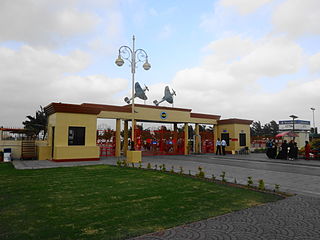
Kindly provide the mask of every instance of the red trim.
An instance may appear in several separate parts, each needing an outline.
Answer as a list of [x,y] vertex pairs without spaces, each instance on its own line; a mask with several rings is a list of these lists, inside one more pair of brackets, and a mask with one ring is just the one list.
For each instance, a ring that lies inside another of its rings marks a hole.
[[71,162],[86,161],[97,161],[101,159],[99,158],[80,158],[82,159],[76,158],[78,159],[52,159],[52,161],[57,162]]
[[193,118],[197,118],[210,119],[214,119],[219,120],[221,116],[217,115],[204,114],[198,113],[190,113],[190,116]]
[[101,104],[84,103],[82,104],[81,105],[81,106],[86,107],[88,107],[98,109],[101,111],[106,111],[123,112],[127,112],[131,113],[131,108],[129,109],[122,106],[105,105]]
[[244,124],[249,125],[254,121],[252,120],[239,119],[233,118],[231,119],[226,119],[220,120],[219,119],[218,124],[222,125],[223,124]]
[[14,133],[25,133],[32,132],[32,131],[27,129],[13,128],[8,128],[0,127],[0,130],[9,132]]
[[72,113],[77,113],[92,114],[96,115],[100,113],[101,110],[99,108],[95,108],[89,107],[73,104],[56,103],[52,103],[47,106],[44,109],[48,116],[49,115],[50,115],[57,112]]

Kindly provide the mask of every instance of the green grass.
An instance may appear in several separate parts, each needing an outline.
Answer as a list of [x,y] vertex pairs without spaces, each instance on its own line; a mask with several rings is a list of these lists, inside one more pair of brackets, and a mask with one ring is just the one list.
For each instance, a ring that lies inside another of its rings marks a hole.
[[122,239],[160,230],[179,225],[223,214],[280,199],[278,196],[237,188],[230,187],[201,180],[159,172],[100,165],[94,166],[31,170],[15,170],[11,164],[3,163],[0,167],[0,240],[55,239]]

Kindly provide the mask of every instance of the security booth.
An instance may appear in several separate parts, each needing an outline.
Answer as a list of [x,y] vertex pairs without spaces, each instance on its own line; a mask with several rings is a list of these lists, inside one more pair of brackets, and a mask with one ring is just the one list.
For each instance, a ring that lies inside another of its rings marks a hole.
[[[45,109],[48,116],[48,138],[47,145],[39,147],[39,160],[48,159],[55,161],[80,161],[99,160],[102,154],[106,154],[105,149],[113,147],[113,155],[117,157],[122,155],[127,156],[127,159],[136,157],[127,154],[137,154],[132,151],[128,151],[128,147],[130,138],[129,134],[128,123],[132,121],[132,112],[131,105],[120,106],[97,104],[84,103],[79,105],[75,104],[51,103]],[[190,152],[190,145],[188,137],[188,128],[189,124],[194,124],[195,128],[195,132],[193,142],[194,148],[193,153],[210,152],[214,152],[214,145],[219,127],[220,116],[216,115],[197,113],[193,113],[191,109],[178,108],[135,104],[134,123],[132,125],[135,132],[135,137],[134,141],[135,147],[139,154],[145,155],[164,154],[181,154],[188,155]],[[112,119],[116,121],[116,128],[112,138],[113,144],[105,145],[97,135],[97,118]],[[173,130],[145,131],[136,124],[145,122],[152,123],[164,123],[173,125]],[[201,125],[209,125],[211,130],[200,131]],[[229,128],[230,133],[239,128]],[[182,129],[177,128],[178,123],[183,125]],[[248,145],[251,140],[246,138]],[[229,150],[236,146],[230,145]],[[121,142],[121,130],[123,135]]]
[[253,121],[251,120],[233,118],[231,119],[226,119],[220,120],[218,121],[217,130],[217,135],[220,139],[220,140],[224,139],[227,143],[226,150],[227,153],[233,153],[233,154],[241,152],[248,153],[251,140],[250,139],[250,125],[251,125]]
[[52,103],[45,108],[45,111],[48,116],[48,144],[39,148],[39,159],[49,159],[55,161],[95,160],[99,160],[99,148],[96,144],[96,121],[97,115],[100,111],[96,109],[72,104]]

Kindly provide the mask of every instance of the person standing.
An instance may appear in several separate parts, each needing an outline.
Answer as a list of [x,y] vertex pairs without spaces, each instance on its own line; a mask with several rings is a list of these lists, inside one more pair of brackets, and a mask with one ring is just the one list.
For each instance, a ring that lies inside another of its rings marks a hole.
[[271,158],[274,159],[276,158],[277,154],[277,144],[274,139],[273,139],[271,143],[272,146],[271,151]]
[[294,148],[294,144],[293,140],[291,140],[288,145],[289,150],[288,155],[288,160],[291,160],[291,162],[294,158],[295,152],[294,154],[295,149]]
[[298,159],[298,154],[299,148],[298,150],[297,144],[298,143],[294,142],[294,154],[293,152],[294,159]]
[[282,154],[280,155],[282,155],[282,159],[287,160],[288,156],[288,145],[286,140],[285,139],[281,146],[281,150]]
[[310,155],[311,147],[308,141],[305,141],[305,158],[306,160],[310,160]]
[[225,140],[223,139],[222,138],[221,144],[222,150],[222,154],[225,155],[226,155],[225,148],[227,144]]
[[220,156],[221,154],[221,142],[219,137],[216,142],[216,155],[218,155],[218,152]]
[[272,158],[272,142],[268,137],[266,143],[266,147],[267,149],[266,154],[268,158]]

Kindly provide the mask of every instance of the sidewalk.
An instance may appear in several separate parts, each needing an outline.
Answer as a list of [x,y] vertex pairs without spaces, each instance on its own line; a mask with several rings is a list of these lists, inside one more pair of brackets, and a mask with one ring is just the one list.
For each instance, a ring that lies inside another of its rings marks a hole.
[[98,165],[111,164],[114,162],[116,162],[113,157],[109,159],[105,159],[97,161],[85,161],[65,162],[57,162],[46,160],[13,160],[12,162],[15,168],[19,170],[32,169],[42,169],[49,168],[68,167],[79,166]]
[[220,158],[227,159],[243,160],[252,161],[256,161],[272,163],[279,163],[295,165],[306,165],[311,166],[320,167],[320,160],[310,160],[300,159],[296,159],[292,161],[288,160],[276,159],[269,159],[266,155],[265,153],[249,153],[251,154],[246,154],[238,155],[240,154],[233,155],[229,154],[224,156],[220,155],[210,154],[210,156],[215,158],[222,159]]
[[135,240],[200,240],[216,239],[223,240],[271,240],[275,239],[284,240],[320,240],[320,198],[301,196],[295,196],[283,200],[258,206],[224,215],[169,229],[133,238]]
[[[294,165],[309,166],[320,167],[320,160],[310,160],[298,159],[293,161],[276,159],[268,159],[265,153],[252,153],[245,155],[234,155],[228,154],[224,156],[222,155],[209,154],[189,155],[176,155],[170,156],[166,155],[154,156],[143,156],[142,160],[143,162],[154,161],[154,159],[161,159],[168,158],[183,159],[187,160],[191,158],[208,158],[223,159],[242,160],[256,162],[278,163]],[[126,159],[123,157],[118,158],[114,157],[101,158],[103,159],[96,161],[86,161],[64,162],[55,162],[47,160],[13,160],[12,162],[16,169],[36,169],[47,168],[64,167],[81,166],[90,165],[111,164],[115,166],[117,159]]]

